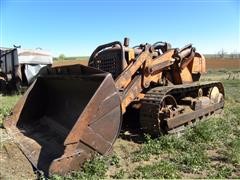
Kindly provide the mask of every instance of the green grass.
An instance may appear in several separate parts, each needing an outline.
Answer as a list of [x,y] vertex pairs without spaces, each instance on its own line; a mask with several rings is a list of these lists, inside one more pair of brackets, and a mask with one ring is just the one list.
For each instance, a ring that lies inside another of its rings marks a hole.
[[20,96],[20,95],[4,96],[3,97],[0,93],[0,129],[3,125],[3,122],[6,117],[9,116],[13,107],[16,103]]
[[188,147],[186,151],[177,151],[177,152],[174,159],[173,160],[174,163],[177,164],[179,170],[184,172],[187,173],[198,173],[207,168],[208,168],[209,164],[209,159],[208,159],[206,150],[202,147],[194,146],[194,145],[189,143],[189,149]]
[[139,166],[136,168],[135,168],[134,172],[130,174],[129,178],[146,179],[152,179],[156,178],[165,179],[172,179],[179,178],[180,176],[178,171],[176,165],[167,161],[159,161],[161,162],[154,163],[151,165]]
[[[70,173],[66,176],[53,175],[53,176],[49,178],[52,180],[68,180],[72,179],[76,180],[87,179],[94,179],[92,180],[98,179],[102,179],[106,178],[106,173],[108,169],[109,166],[114,166],[119,167],[119,158],[115,155],[111,155],[113,156],[104,156],[106,157],[100,156],[96,156],[92,159],[89,160],[85,162],[81,170],[82,171],[74,171]],[[123,172],[121,172],[117,175],[116,173],[116,177],[120,177]]]
[[134,162],[138,162],[142,160],[147,160],[149,159],[151,155],[159,155],[163,154],[167,152],[171,153],[177,150],[182,150],[182,151],[186,150],[187,146],[186,142],[184,139],[178,138],[174,136],[162,136],[159,138],[155,139],[151,139],[150,136],[146,135],[145,138],[145,142],[138,150],[133,153],[132,160]]
[[[225,166],[227,165],[218,165],[214,167],[211,172],[210,172],[208,177],[211,179],[222,179],[229,178],[231,177],[233,173],[233,169],[230,167]],[[237,178],[236,176],[235,178]]]
[[56,180],[68,180],[72,179],[76,180],[85,179],[102,179],[106,177],[107,168],[107,164],[105,162],[104,157],[97,157],[92,160],[88,160],[84,165],[82,168],[82,170],[77,172],[76,171],[72,172],[66,176],[64,177],[58,175],[54,175],[49,179]]
[[227,148],[224,152],[224,154],[227,158],[229,162],[235,165],[240,165],[240,137],[238,136],[237,138],[232,140],[228,145],[227,143]]
[[207,74],[205,74],[201,76],[201,80],[219,80],[223,81],[228,80],[233,82],[233,84],[235,80],[240,80],[240,69],[238,68],[236,69],[223,69],[215,70],[217,69],[212,70],[208,70]]
[[73,172],[70,176],[69,178],[80,179],[102,179],[106,177],[105,175],[107,171],[107,164],[105,162],[105,158],[101,157],[98,157],[92,160],[87,161],[84,165],[82,169],[82,171],[78,172]]
[[115,174],[111,176],[111,178],[116,179],[124,179],[125,177],[125,173],[126,173],[123,169],[119,169],[121,170],[118,170]]

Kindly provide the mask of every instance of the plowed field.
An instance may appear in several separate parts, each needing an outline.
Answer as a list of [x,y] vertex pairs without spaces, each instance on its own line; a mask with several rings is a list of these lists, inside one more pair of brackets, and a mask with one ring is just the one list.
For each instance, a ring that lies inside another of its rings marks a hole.
[[207,59],[206,61],[206,65],[207,69],[239,69],[240,67],[240,59]]
[[[206,60],[206,65],[207,69],[239,69],[240,67],[240,59],[219,59],[211,58]],[[54,66],[64,65],[77,64],[81,63],[79,64],[87,65],[88,60],[87,59],[85,60],[66,60],[56,61],[54,62]]]

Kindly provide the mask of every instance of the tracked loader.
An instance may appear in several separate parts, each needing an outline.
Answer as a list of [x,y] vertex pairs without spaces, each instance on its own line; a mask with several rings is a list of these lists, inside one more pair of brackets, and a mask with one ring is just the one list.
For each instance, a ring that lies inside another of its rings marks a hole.
[[133,47],[129,47],[129,39],[125,38],[124,43],[117,41],[102,45],[96,48],[90,57],[88,66],[80,65],[73,65],[53,67],[46,67],[41,70],[38,77],[18,102],[13,110],[12,114],[5,122],[4,126],[28,159],[36,169],[41,170],[47,175],[55,173],[64,174],[72,170],[79,169],[84,161],[89,158],[95,153],[105,155],[111,152],[114,143],[121,129],[122,119],[127,107],[139,108],[139,120],[142,131],[153,136],[158,136],[164,133],[174,133],[182,130],[187,126],[194,125],[198,121],[222,109],[224,105],[224,88],[220,82],[199,82],[200,77],[206,70],[204,56],[197,52],[194,47],[190,44],[180,49],[172,48],[170,44],[165,42],[158,42],[154,44],[143,44]]

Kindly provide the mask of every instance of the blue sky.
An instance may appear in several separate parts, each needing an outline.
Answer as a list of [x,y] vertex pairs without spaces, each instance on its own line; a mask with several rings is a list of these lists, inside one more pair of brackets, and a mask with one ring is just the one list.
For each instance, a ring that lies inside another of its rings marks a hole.
[[1,4],[0,14],[1,20],[0,46],[9,47],[13,45],[22,45],[22,48],[35,48],[39,47],[51,51],[55,57],[62,53],[68,56],[82,56],[89,55],[98,45],[112,41],[118,40],[122,41],[124,37],[129,37],[132,46],[141,43],[153,43],[157,41],[168,41],[175,47],[181,47],[188,43],[193,43],[199,52],[206,53],[216,53],[223,48],[226,52],[230,53],[236,51],[240,52],[240,0],[137,0],[54,0],[0,0]]

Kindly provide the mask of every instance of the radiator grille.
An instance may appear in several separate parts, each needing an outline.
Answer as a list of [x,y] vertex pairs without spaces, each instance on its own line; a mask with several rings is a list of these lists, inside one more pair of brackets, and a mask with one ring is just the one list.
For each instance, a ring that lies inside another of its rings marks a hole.
[[111,51],[113,52],[105,51],[107,52],[102,52],[97,55],[94,60],[94,67],[95,67],[101,70],[111,73],[114,79],[121,73],[123,69],[122,65],[121,52],[119,51]]

